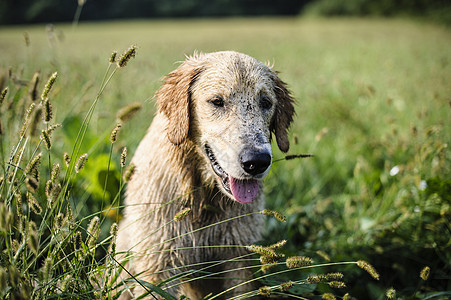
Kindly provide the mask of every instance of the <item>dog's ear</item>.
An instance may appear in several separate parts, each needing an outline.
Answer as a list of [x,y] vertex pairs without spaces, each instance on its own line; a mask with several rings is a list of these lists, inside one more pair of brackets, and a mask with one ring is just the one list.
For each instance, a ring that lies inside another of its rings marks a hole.
[[167,135],[170,142],[176,145],[183,143],[188,136],[189,131],[190,115],[191,87],[200,72],[200,68],[197,68],[194,64],[187,61],[165,77],[163,85],[157,92],[157,100],[160,112],[164,113],[168,119]]
[[289,127],[293,120],[294,112],[294,99],[288,89],[286,84],[276,75],[274,77],[274,82],[275,86],[274,91],[278,102],[276,108],[274,119],[273,118],[272,131],[274,132],[279,149],[283,152],[287,152],[289,149],[289,142],[287,132]]

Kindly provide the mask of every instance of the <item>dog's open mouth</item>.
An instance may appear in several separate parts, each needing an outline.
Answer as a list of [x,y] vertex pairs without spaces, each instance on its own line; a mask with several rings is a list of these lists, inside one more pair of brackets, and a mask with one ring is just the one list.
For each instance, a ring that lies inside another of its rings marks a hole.
[[254,179],[237,179],[231,176],[225,172],[218,162],[211,148],[207,145],[205,145],[205,150],[208,157],[211,163],[211,165],[215,173],[219,178],[225,191],[232,195],[235,200],[241,203],[250,203],[255,200],[258,195],[259,187],[258,181]]

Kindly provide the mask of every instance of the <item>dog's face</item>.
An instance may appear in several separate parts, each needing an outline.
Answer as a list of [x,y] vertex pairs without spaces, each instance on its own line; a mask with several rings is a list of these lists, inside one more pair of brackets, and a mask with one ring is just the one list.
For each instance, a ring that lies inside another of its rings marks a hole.
[[287,152],[289,145],[287,135],[287,130],[294,114],[293,101],[285,85],[269,67],[246,55],[235,52],[217,52],[188,58],[178,69],[168,75],[165,83],[158,93],[159,108],[168,118],[169,123],[167,131],[169,140],[176,145],[183,143],[188,138],[195,142],[208,168],[206,173],[209,178],[215,181],[224,194],[241,203],[248,203],[253,201],[259,193],[259,180],[263,179],[269,171],[272,161],[271,132],[275,134],[280,150]]

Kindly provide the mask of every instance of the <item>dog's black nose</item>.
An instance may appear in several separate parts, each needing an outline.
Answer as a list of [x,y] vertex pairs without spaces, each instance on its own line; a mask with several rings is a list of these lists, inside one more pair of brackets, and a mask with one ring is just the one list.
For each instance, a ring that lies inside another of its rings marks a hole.
[[271,163],[271,157],[268,153],[264,152],[259,152],[251,150],[244,150],[240,156],[240,161],[241,165],[245,172],[251,175],[255,176],[265,172]]

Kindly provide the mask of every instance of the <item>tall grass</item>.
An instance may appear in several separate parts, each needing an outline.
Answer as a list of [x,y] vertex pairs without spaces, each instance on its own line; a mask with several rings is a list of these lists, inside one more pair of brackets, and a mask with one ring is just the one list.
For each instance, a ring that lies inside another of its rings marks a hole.
[[[402,21],[280,20],[256,20],[130,23],[80,25],[74,32],[67,26],[56,26],[2,29],[0,88],[8,87],[1,104],[1,155],[2,161],[1,206],[1,298],[37,298],[50,297],[85,298],[114,297],[113,290],[120,291],[130,284],[142,284],[151,292],[172,299],[163,289],[198,275],[199,266],[193,266],[190,272],[156,285],[131,279],[118,282],[120,266],[114,255],[114,231],[120,216],[120,200],[123,196],[125,165],[121,160],[124,146],[131,154],[148,126],[147,115],[153,113],[152,94],[159,84],[158,79],[175,67],[172,63],[197,49],[204,51],[231,49],[245,52],[262,60],[275,58],[275,65],[298,99],[297,118],[292,130],[292,153],[314,153],[314,158],[276,162],[266,183],[268,208],[285,212],[286,223],[268,217],[268,233],[262,246],[249,245],[249,256],[240,258],[253,261],[256,268],[255,278],[265,286],[243,297],[269,294],[276,297],[309,298],[319,294],[326,298],[356,296],[360,298],[429,297],[448,298],[450,286],[450,224],[449,123],[450,33],[442,28]],[[126,69],[120,69],[107,58],[112,49],[123,48],[136,41],[142,50]],[[373,269],[359,259],[371,262],[379,272],[378,281],[363,273],[356,265],[371,273]],[[130,121],[123,114],[137,109],[136,101],[145,105]],[[56,70],[58,75],[42,100],[46,84]],[[99,47],[98,36],[107,42]],[[283,248],[277,242],[287,240]]]
[[[109,207],[85,216],[79,211],[74,212],[77,199],[70,194],[77,194],[77,182],[89,159],[88,153],[79,154],[91,121],[93,113],[105,90],[117,71],[124,67],[130,59],[135,56],[136,47],[132,46],[116,60],[116,52],[111,56],[109,65],[97,93],[81,123],[72,148],[61,157],[55,157],[52,151],[53,132],[63,126],[53,121],[52,90],[57,83],[57,73],[52,73],[40,94],[37,90],[40,73],[35,73],[26,92],[20,87],[12,92],[9,87],[2,89],[1,101],[8,104],[2,110],[2,119],[8,127],[20,129],[18,136],[11,135],[8,140],[2,140],[2,154],[6,145],[12,145],[12,149],[3,166],[4,174],[1,178],[0,225],[2,259],[0,269],[0,297],[7,299],[80,298],[84,299],[115,298],[135,285],[143,286],[149,295],[158,295],[166,299],[177,299],[164,290],[183,283],[213,276],[224,276],[223,272],[203,274],[214,265],[220,265],[228,261],[199,262],[208,266],[197,269],[189,270],[156,285],[139,279],[140,274],[130,274],[125,266],[130,257],[117,261],[115,245],[118,228],[117,222],[113,222],[108,233],[101,238],[101,230],[107,223],[105,216],[119,219],[118,207],[124,182],[120,179],[118,192],[114,196]],[[271,246],[247,245],[248,251],[260,254],[261,269],[256,278],[248,278],[246,283],[297,270],[315,267],[311,258],[293,255],[282,262],[284,255],[277,252],[287,241],[282,241]],[[346,287],[341,273],[315,275],[306,279],[285,282],[264,286],[257,290],[240,295],[240,299],[261,295],[284,295],[295,286],[324,283],[336,288]],[[109,134],[110,150],[106,163],[107,171],[104,181],[102,199],[108,190],[109,168],[116,163],[112,160],[112,151],[122,125],[118,123]],[[339,265],[356,264],[378,279],[376,271],[365,261],[345,262],[325,265]],[[126,153],[125,147],[121,154],[120,166],[125,182],[131,176],[125,169]],[[136,110],[136,106],[123,108],[119,118],[126,121]],[[286,218],[276,211],[266,210],[259,212],[272,217],[284,223]],[[173,222],[179,222],[190,213],[190,209],[185,209],[174,216]],[[215,299],[238,287],[238,284],[215,295],[210,295],[205,299]],[[283,270],[267,274],[269,269],[282,264],[287,267]],[[242,215],[197,229],[202,230],[236,218],[247,217]],[[256,260],[247,255],[230,260]],[[168,240],[180,238],[193,232],[188,232]],[[155,231],[164,230],[164,224]],[[222,245],[209,245],[214,248]],[[16,74],[10,74],[11,80]]]

